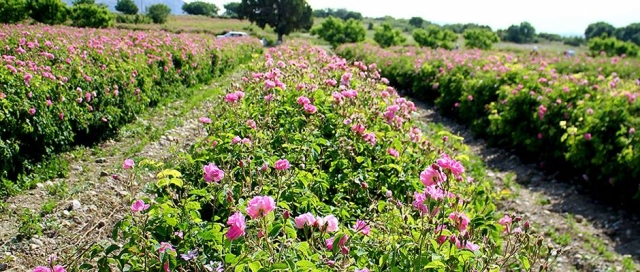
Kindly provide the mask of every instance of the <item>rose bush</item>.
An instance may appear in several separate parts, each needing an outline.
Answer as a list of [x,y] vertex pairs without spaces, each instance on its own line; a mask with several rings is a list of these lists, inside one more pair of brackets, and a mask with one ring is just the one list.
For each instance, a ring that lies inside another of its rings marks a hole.
[[[492,189],[478,161],[468,156],[460,138],[441,130],[419,128],[413,118],[416,108],[412,102],[399,96],[394,89],[385,84],[374,64],[352,63],[306,44],[289,44],[268,50],[262,60],[254,60],[240,83],[229,86],[227,93],[220,96],[207,118],[212,122],[201,122],[209,134],[193,146],[177,164],[177,168],[160,171],[157,183],[147,186],[146,199],[130,199],[136,211],[118,223],[113,232],[114,242],[93,246],[81,268],[92,269],[111,266],[130,271],[270,271],[274,270],[307,271],[497,271],[508,269],[549,270],[553,251],[532,235],[527,222],[518,217],[501,215],[496,212],[495,200],[501,196]],[[136,164],[136,170],[145,165],[144,161]]]
[[388,77],[394,86],[410,91],[415,96],[428,101],[433,101],[440,111],[470,125],[477,134],[503,146],[515,147],[527,161],[541,163],[541,167],[552,170],[569,170],[569,174],[581,176],[601,195],[634,208],[640,194],[640,137],[634,133],[640,124],[640,103],[636,100],[640,93],[638,69],[640,65],[638,60],[619,57],[607,58],[594,58],[583,56],[577,58],[561,57],[523,58],[512,54],[472,51],[419,50],[414,48],[397,48],[385,50],[373,46],[352,44],[340,47],[337,52],[348,59],[363,60],[370,62],[379,62],[383,75]]
[[210,82],[211,78],[249,60],[252,54],[260,50],[259,41],[251,39],[230,39],[218,40],[197,35],[183,34],[178,35],[161,32],[139,32],[116,30],[81,29],[57,26],[1,25],[0,30],[0,178],[12,179],[29,167],[30,163],[45,155],[66,149],[73,144],[94,142],[101,137],[135,118],[136,114],[164,99],[176,98],[186,87]]

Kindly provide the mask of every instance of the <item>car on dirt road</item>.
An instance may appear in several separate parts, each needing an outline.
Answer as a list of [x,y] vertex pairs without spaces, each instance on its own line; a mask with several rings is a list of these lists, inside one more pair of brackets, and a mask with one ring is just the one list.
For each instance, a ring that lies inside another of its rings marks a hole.
[[218,39],[223,38],[227,38],[242,37],[246,37],[250,36],[248,34],[244,32],[234,31],[230,31],[225,34],[221,35],[217,35],[217,37]]

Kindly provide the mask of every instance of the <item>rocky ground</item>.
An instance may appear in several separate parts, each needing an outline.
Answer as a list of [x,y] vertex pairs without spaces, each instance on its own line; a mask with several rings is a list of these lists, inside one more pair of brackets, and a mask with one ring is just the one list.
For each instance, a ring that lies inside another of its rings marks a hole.
[[[34,189],[8,199],[0,216],[0,271],[30,271],[34,266],[46,264],[47,257],[53,255],[59,256],[65,266],[72,264],[82,254],[95,243],[108,239],[115,223],[129,213],[132,201],[146,183],[154,181],[157,170],[152,167],[138,168],[136,182],[131,185],[129,176],[122,168],[123,161],[128,158],[145,158],[156,162],[169,163],[181,152],[187,150],[192,143],[205,134],[198,119],[211,109],[213,96],[203,101],[194,102],[191,97],[154,110],[121,131],[118,139],[106,141],[93,148],[81,148],[65,155],[72,162],[69,177],[40,184]],[[229,86],[229,80],[199,90],[216,94],[220,86]],[[43,225],[42,234],[25,239],[24,235],[37,228],[38,221]],[[31,210],[26,215],[23,210]],[[45,207],[49,202],[52,208]]]
[[441,124],[450,131],[461,136],[474,153],[482,157],[490,171],[487,173],[489,178],[493,179],[497,190],[509,190],[512,196],[499,205],[502,210],[508,212],[514,212],[531,221],[547,241],[562,249],[562,253],[558,258],[555,271],[640,271],[638,265],[640,258],[640,221],[637,216],[600,204],[584,192],[582,187],[575,185],[575,180],[561,180],[555,175],[546,174],[532,165],[523,164],[513,153],[503,149],[489,147],[484,140],[475,138],[467,128],[438,114],[432,106],[422,103],[416,103],[419,107],[418,118],[425,122],[432,122]]

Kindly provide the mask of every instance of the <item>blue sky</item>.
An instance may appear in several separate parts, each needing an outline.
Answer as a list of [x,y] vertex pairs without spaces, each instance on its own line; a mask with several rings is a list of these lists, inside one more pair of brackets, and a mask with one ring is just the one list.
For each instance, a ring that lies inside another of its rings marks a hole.
[[[565,35],[582,35],[589,24],[598,21],[605,21],[617,27],[625,26],[634,22],[640,22],[640,1],[636,0],[579,1],[573,0],[537,0],[531,1],[511,0],[387,0],[307,0],[313,9],[330,8],[343,8],[359,12],[368,17],[380,17],[388,15],[398,18],[407,18],[418,16],[430,21],[438,23],[476,23],[488,25],[495,29],[502,28],[524,21],[528,21],[535,27],[537,32],[547,32]],[[203,0],[217,4],[221,9],[223,4],[234,1],[224,0]]]

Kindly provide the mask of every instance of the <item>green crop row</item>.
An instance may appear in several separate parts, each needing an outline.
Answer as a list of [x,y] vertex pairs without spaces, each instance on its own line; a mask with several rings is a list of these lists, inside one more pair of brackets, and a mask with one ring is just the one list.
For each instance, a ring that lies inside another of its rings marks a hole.
[[[112,242],[95,246],[88,253],[83,267],[90,270],[112,264],[116,269],[134,271],[268,271],[499,271],[507,269],[550,269],[551,251],[532,235],[525,219],[497,214],[495,203],[500,194],[492,190],[479,161],[469,157],[461,138],[442,130],[421,127],[413,119],[417,109],[412,102],[399,96],[394,89],[382,82],[374,65],[347,62],[320,49],[306,44],[290,44],[271,49],[250,65],[241,82],[232,86],[216,101],[209,115],[199,119],[208,135],[193,146],[179,162],[177,168],[159,171],[157,182],[146,187],[147,197],[140,199],[130,198],[133,212],[117,224]],[[124,164],[129,177],[144,168],[159,167],[149,160],[129,161]]]
[[[521,58],[515,55],[473,51],[439,51],[410,48],[384,50],[374,46],[350,44],[337,49],[337,53],[348,59],[379,63],[382,73],[393,85],[435,105],[442,112],[470,126],[478,135],[490,139],[493,143],[517,149],[527,161],[539,163],[542,168],[579,176],[601,195],[627,205],[637,203],[640,181],[640,135],[634,132],[640,125],[640,102],[636,99],[640,93],[638,76],[628,72],[629,61],[618,58],[582,59],[583,63],[576,63],[576,59],[568,58],[564,60],[543,57]],[[615,73],[616,69],[627,71],[622,78]],[[559,73],[556,67],[561,67],[565,73]],[[601,65],[608,67],[602,70]]]
[[197,84],[207,84],[214,77],[251,59],[251,55],[261,50],[259,41],[240,39],[217,39],[204,36],[184,34],[179,35],[163,32],[81,29],[58,26],[1,25],[0,33],[0,178],[14,179],[42,157],[64,150],[75,144],[92,143],[134,119],[137,113],[155,105],[161,100],[176,97],[187,87]]

